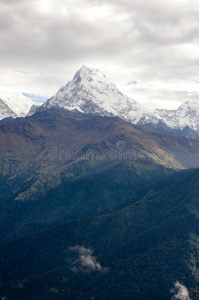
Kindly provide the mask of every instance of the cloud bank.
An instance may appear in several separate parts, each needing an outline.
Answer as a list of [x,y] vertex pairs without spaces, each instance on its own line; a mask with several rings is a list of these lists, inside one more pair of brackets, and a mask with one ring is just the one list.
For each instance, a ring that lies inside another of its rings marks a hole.
[[[0,54],[1,60],[0,69],[1,88],[16,92],[21,92],[48,97],[54,95],[58,89],[69,81],[77,70],[84,64],[99,69],[126,94],[141,103],[152,106],[175,108],[181,103],[189,99],[199,99],[199,77],[198,73],[199,65],[199,38],[198,34],[199,22],[199,8],[197,0],[169,0],[165,2],[157,0],[146,1],[108,0],[28,0],[0,0],[0,22],[1,30],[0,34],[1,42]],[[124,87],[122,83],[131,81],[133,77],[137,84]]]

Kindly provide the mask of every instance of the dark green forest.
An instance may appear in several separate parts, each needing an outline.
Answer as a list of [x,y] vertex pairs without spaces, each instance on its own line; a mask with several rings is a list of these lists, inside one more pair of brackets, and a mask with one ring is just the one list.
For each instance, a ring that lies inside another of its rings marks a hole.
[[[9,242],[1,244],[1,264],[0,268],[2,285],[0,294],[10,299],[171,299],[171,290],[177,280],[188,287],[191,299],[197,299],[199,295],[198,288],[199,238],[199,169],[180,172],[146,190],[144,194],[128,200],[127,206],[108,213],[91,218],[85,218],[55,226],[40,232],[29,234]],[[93,250],[93,256],[102,268],[81,267],[81,263],[78,259],[78,252],[70,249],[77,246]]]

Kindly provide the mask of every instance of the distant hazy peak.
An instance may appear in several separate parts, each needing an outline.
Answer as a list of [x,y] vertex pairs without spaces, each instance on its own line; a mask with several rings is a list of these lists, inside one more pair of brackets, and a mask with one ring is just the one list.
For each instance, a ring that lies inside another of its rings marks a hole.
[[21,93],[14,93],[0,90],[0,97],[3,102],[7,105],[10,111],[10,114],[8,111],[3,112],[1,107],[0,111],[1,119],[9,117],[24,117],[29,112],[30,108],[35,102],[34,102],[29,98],[25,96]]
[[199,102],[195,100],[190,100],[188,101],[187,101],[180,105],[178,109],[185,109],[189,108],[194,109],[198,109],[199,111]]

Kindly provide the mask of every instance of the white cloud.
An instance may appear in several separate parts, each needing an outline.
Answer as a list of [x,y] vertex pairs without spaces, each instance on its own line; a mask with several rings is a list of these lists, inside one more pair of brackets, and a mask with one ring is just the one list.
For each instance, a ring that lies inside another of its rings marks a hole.
[[72,270],[76,272],[77,271],[89,272],[92,271],[106,272],[107,270],[107,268],[103,268],[93,255],[93,251],[90,249],[86,248],[82,246],[76,246],[74,247],[69,247],[69,249],[78,253],[78,260],[75,261],[73,265]]
[[175,300],[173,299],[180,300],[191,300],[189,296],[189,293],[186,287],[187,286],[185,286],[182,284],[181,284],[177,281],[174,286],[175,286],[175,288],[171,290],[171,293],[175,294],[174,295],[172,299]]

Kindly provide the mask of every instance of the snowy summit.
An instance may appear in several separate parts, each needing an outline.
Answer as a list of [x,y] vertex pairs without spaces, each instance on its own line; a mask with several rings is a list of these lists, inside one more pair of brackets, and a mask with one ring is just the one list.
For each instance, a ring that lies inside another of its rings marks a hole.
[[33,104],[36,104],[30,98],[26,97],[21,93],[14,93],[2,91],[0,91],[0,119],[11,117],[15,118],[18,117],[22,117],[26,116],[30,109]]
[[181,129],[181,130],[187,126],[196,131],[199,132],[199,102],[193,100],[189,100],[181,105],[180,106],[177,110],[166,110],[158,109],[154,111],[154,112],[159,120],[160,118],[168,127],[176,129]]
[[60,88],[56,95],[43,104],[44,108],[59,107],[64,108],[70,110],[77,110],[81,112],[86,114],[91,113],[98,114],[104,116],[118,116],[126,120],[136,123],[142,118],[146,118],[149,120],[153,120],[157,118],[154,115],[145,110],[142,106],[135,101],[122,94],[113,83],[109,82],[104,74],[102,74],[99,70],[86,67],[87,66],[82,66],[76,73],[73,79],[64,86]]
[[134,124],[155,124],[156,127],[166,126],[172,129],[178,129],[182,130],[187,127],[199,133],[199,103],[196,101],[189,101],[184,103],[176,110],[172,110],[158,109],[150,110],[141,105],[134,100],[124,95],[113,83],[108,81],[105,75],[101,73],[98,69],[89,68],[83,65],[76,73],[71,81],[70,81],[64,86],[60,88],[56,95],[48,100],[39,107],[35,102],[21,94],[10,94],[0,92],[0,119],[7,117],[12,117],[14,118],[20,116],[31,115],[38,111],[54,107],[77,111],[87,114],[94,114],[104,116],[117,116]]

